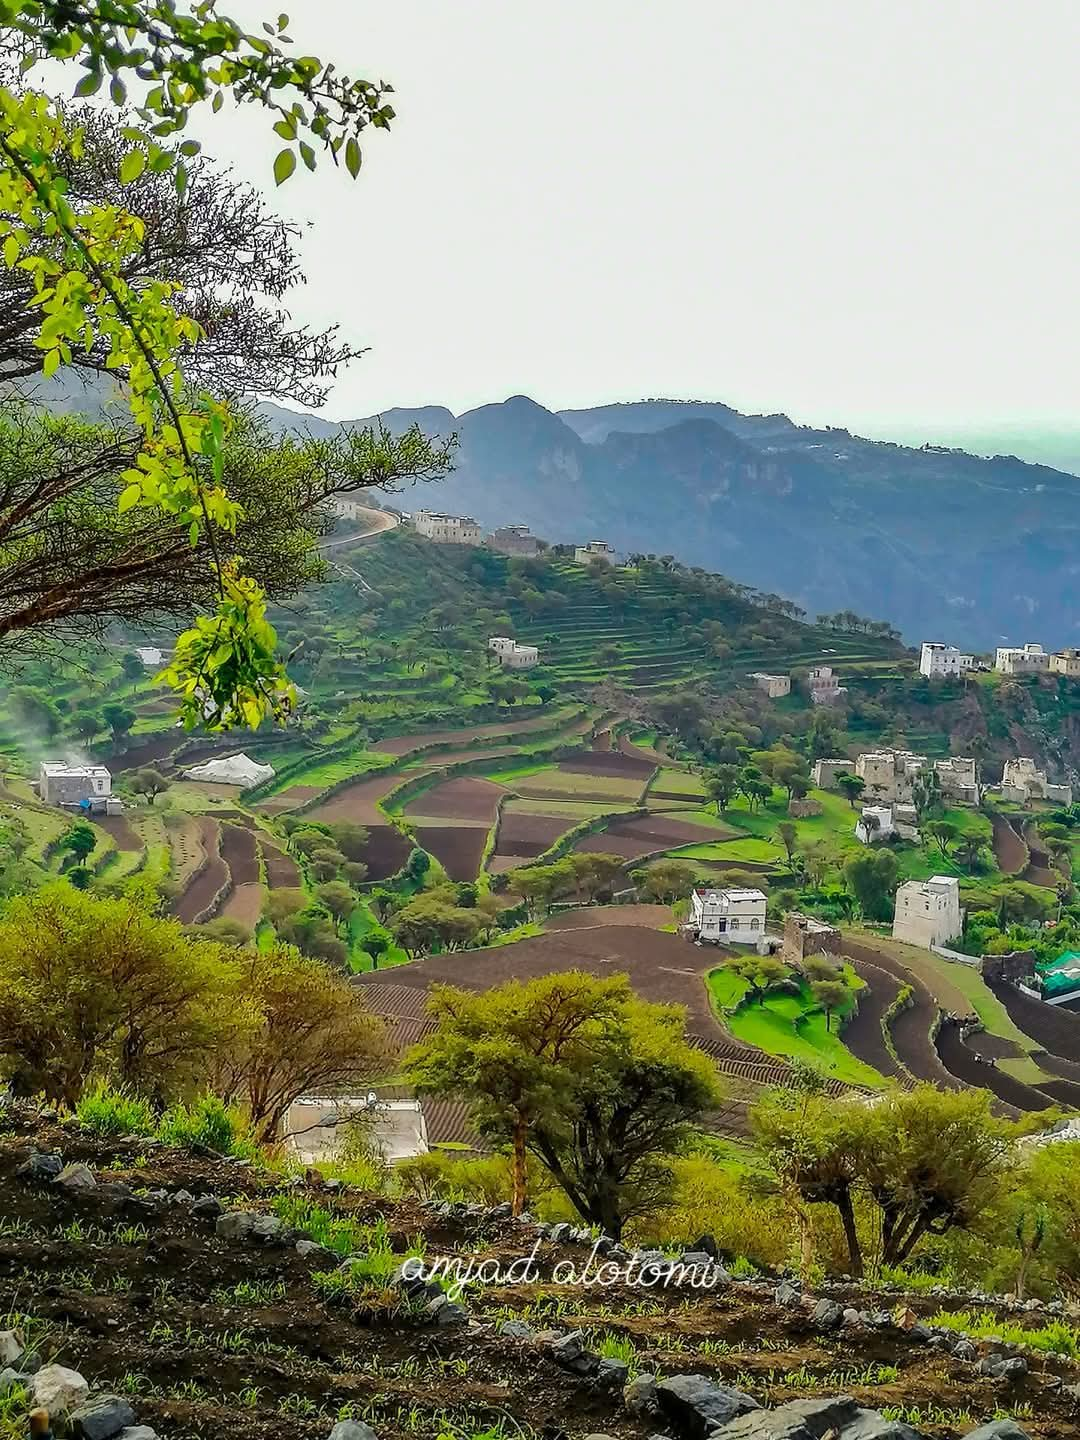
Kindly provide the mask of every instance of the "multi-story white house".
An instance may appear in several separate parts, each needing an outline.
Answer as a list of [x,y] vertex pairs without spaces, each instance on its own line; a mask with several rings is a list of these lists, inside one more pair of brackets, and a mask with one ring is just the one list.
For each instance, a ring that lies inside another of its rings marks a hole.
[[909,881],[899,887],[896,894],[892,937],[928,948],[946,944],[960,935],[963,927],[963,913],[960,906],[958,881],[955,877],[933,876],[927,881]]
[[748,677],[771,699],[781,698],[790,694],[791,688],[791,681],[789,676],[772,674],[761,672],[754,672]]
[[970,654],[964,654],[956,647],[940,642],[922,642],[919,669],[921,674],[929,678],[943,678],[954,677],[973,668],[975,658]]
[[455,516],[421,509],[416,512],[413,518],[414,528],[418,534],[437,542],[476,545],[481,543],[481,527],[474,518],[465,516]]
[[887,806],[864,806],[855,828],[856,838],[863,844],[870,845],[886,839],[894,833],[893,810]]
[[1044,650],[1041,644],[1028,643],[1020,647],[998,647],[996,651],[995,669],[1001,673],[1010,675],[1044,673],[1048,671],[1050,657]]
[[701,940],[716,943],[745,944],[757,945],[764,933],[767,907],[766,895],[760,890],[752,888],[713,889],[698,888],[692,893],[689,918],[690,926]]
[[584,545],[575,547],[574,558],[576,563],[587,564],[597,559],[607,564],[613,564],[615,557],[615,546],[600,540],[593,540]]
[[539,663],[539,652],[536,646],[522,645],[510,637],[491,637],[488,642],[488,649],[497,655],[501,665],[508,669],[528,669]]
[[1051,654],[1049,662],[1049,671],[1072,678],[1080,678],[1080,649],[1072,648],[1067,648]]
[[833,671],[831,667],[826,665],[813,668],[809,671],[808,682],[812,704],[817,705],[830,705],[836,703],[840,697],[847,694],[847,689],[839,685],[839,678]]
[[1060,784],[1048,781],[1045,771],[1039,769],[1032,758],[1017,758],[1006,762],[1004,766],[1001,793],[1004,799],[1023,804],[1040,798],[1066,805],[1072,805],[1072,786],[1066,783]]
[[362,519],[373,508],[352,495],[334,495],[331,500],[331,508],[334,514],[339,518],[355,521]]

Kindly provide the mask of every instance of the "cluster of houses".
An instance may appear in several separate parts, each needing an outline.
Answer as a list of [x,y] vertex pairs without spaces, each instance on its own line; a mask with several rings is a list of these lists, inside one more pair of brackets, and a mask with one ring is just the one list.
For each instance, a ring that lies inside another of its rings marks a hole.
[[[512,524],[499,527],[486,536],[476,518],[420,509],[408,517],[416,533],[438,543],[478,546],[482,544],[501,553],[517,556],[534,556],[546,547],[546,543],[532,534],[527,524]],[[574,548],[575,563],[588,564],[597,561],[607,564],[615,564],[616,552],[614,545],[602,540],[591,540]]]
[[1029,758],[1018,758],[1005,762],[1001,789],[1002,798],[1016,803],[1027,804],[1034,800],[1047,800],[1067,806],[1071,805],[1073,793],[1071,784],[1049,782],[1045,771],[1039,769],[1035,761]]
[[[811,700],[814,705],[833,705],[849,692],[846,687],[840,685],[838,676],[829,665],[822,665],[809,670],[807,684]],[[771,699],[783,698],[791,693],[791,676],[762,672],[754,672],[748,677]]]
[[[993,669],[1000,673],[1012,676],[1043,673],[1058,674],[1072,678],[1080,678],[1080,649],[1067,648],[1054,652],[1046,652],[1041,644],[1028,643],[1021,646],[1001,646],[996,649]],[[942,642],[925,642],[921,645],[919,672],[928,678],[954,678],[971,670],[991,668],[972,654],[961,652],[958,648]]]

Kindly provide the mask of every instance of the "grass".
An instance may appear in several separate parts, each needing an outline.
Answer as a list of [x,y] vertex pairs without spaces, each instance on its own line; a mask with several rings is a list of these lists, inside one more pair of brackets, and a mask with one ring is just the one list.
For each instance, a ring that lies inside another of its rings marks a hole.
[[[843,1021],[843,1013],[834,1016],[831,1027],[827,1028],[825,1015],[817,1008],[807,983],[800,981],[798,991],[768,993],[761,1002],[750,1002],[733,1013],[727,1013],[746,996],[746,981],[723,966],[708,973],[707,986],[713,1003],[723,1014],[724,1023],[734,1036],[776,1057],[808,1061],[840,1081],[878,1090],[887,1083],[879,1073],[856,1058],[845,1046],[838,1031]],[[845,965],[845,974],[854,982],[854,973]]]
[[1011,1344],[1023,1344],[1042,1353],[1053,1352],[1065,1354],[1073,1358],[1080,1358],[1080,1330],[1061,1321],[1056,1321],[1037,1329],[1010,1322],[992,1311],[975,1312],[962,1310],[954,1312],[941,1311],[926,1322],[929,1326],[945,1328],[978,1338],[997,1337]]
[[741,860],[764,863],[771,863],[781,859],[781,853],[762,839],[753,837],[730,841],[684,846],[667,852],[678,858],[718,860]]
[[706,794],[700,777],[684,770],[665,767],[659,770],[651,786],[652,790],[686,795],[690,797],[702,797]]

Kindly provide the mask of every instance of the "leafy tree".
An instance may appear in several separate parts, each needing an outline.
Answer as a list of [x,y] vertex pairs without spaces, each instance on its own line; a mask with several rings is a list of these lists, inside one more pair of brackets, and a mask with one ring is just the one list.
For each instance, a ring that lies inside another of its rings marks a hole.
[[865,783],[862,778],[848,772],[839,772],[836,777],[837,786],[849,801],[850,807],[854,809],[865,788]]
[[264,908],[268,919],[276,926],[304,909],[309,902],[305,891],[299,888],[283,887],[284,888],[269,890]]
[[802,964],[802,969],[808,980],[812,981],[821,980],[834,980],[839,979],[842,973],[836,963],[823,953],[807,957]]
[[83,819],[74,821],[60,839],[60,848],[71,853],[78,864],[82,865],[96,847],[98,837],[93,825]]
[[685,1012],[681,1007],[653,1005],[627,995],[614,1014],[599,1020],[591,1057],[574,1066],[567,1103],[546,1105],[534,1122],[528,1141],[586,1222],[619,1239],[628,1220],[652,1213],[670,1202],[675,1182],[671,1161],[696,1137],[704,1112],[719,1102],[722,1092],[713,1062],[685,1038]]
[[355,909],[357,902],[355,894],[348,885],[340,881],[331,881],[317,887],[316,894],[319,901],[329,912],[340,930]]
[[250,929],[240,921],[231,917],[221,916],[203,924],[186,927],[186,931],[193,939],[215,941],[228,946],[242,946],[248,944],[252,937]]
[[151,767],[137,769],[128,781],[129,787],[134,793],[145,797],[152,807],[157,796],[162,793],[169,787],[170,781],[158,769]]
[[[296,697],[280,663],[258,580],[241,568],[243,510],[224,482],[224,459],[232,420],[225,405],[186,383],[179,361],[204,333],[170,285],[135,272],[135,258],[146,250],[146,221],[122,205],[85,200],[65,175],[66,157],[79,158],[80,143],[68,118],[40,94],[0,87],[0,235],[4,266],[33,283],[29,302],[41,327],[32,340],[46,378],[72,360],[76,344],[122,375],[135,438],[96,457],[78,454],[78,465],[37,473],[24,446],[22,464],[0,460],[11,505],[0,524],[0,640],[38,628],[123,617],[145,598],[144,612],[175,605],[189,571],[195,603],[211,599],[217,608],[179,636],[166,676],[180,695],[185,722],[220,727],[287,715]],[[291,59],[283,52],[282,16],[271,40],[250,36],[207,2],[194,16],[179,15],[165,0],[123,0],[106,15],[74,12],[60,0],[19,0],[4,18],[15,43],[58,60],[80,59],[86,71],[76,93],[90,95],[108,78],[113,105],[124,104],[127,75],[148,87],[137,113],[144,129],[124,125],[119,183],[133,187],[144,173],[170,175],[181,198],[192,180],[185,161],[198,151],[198,141],[183,140],[175,151],[158,142],[184,129],[191,108],[211,99],[217,109],[227,93],[272,110],[278,134],[289,141],[274,162],[278,184],[295,169],[296,153],[312,168],[321,144],[355,176],[362,160],[357,134],[368,124],[386,128],[392,115],[379,85],[346,79],[314,57]],[[77,486],[80,466],[83,488],[121,479],[119,535],[126,525],[161,537],[122,549],[104,542],[104,528],[78,524],[93,507],[71,506],[67,528],[103,539],[101,544],[54,555],[42,537],[41,519]],[[49,419],[26,421],[38,437],[49,434]],[[22,561],[23,585],[12,585],[14,560]],[[27,337],[18,325],[4,330],[21,345]],[[193,545],[193,555],[183,561],[183,536]]]
[[912,801],[920,823],[940,810],[942,801],[940,783],[936,770],[931,766],[918,771],[912,783]]
[[840,1215],[848,1251],[848,1269],[856,1278],[863,1275],[863,1260],[856,1222],[855,1203],[865,1137],[865,1114],[853,1102],[839,1102],[813,1085],[769,1090],[750,1110],[753,1139],[776,1173],[799,1221],[804,1269],[812,1258],[809,1222],[804,1206],[832,1203]]
[[898,861],[890,849],[883,848],[853,857],[844,867],[844,875],[864,917],[871,920],[884,920],[890,917],[898,876]]
[[797,843],[798,833],[796,825],[790,821],[781,821],[777,828],[777,834],[784,848],[789,866],[791,866]]
[[578,890],[588,900],[592,901],[611,889],[622,875],[625,862],[618,856],[600,852],[581,852],[567,857]]
[[727,960],[726,966],[747,981],[749,999],[761,1002],[770,989],[785,982],[789,976],[788,970],[782,961],[772,956],[749,953]]
[[358,861],[347,861],[341,867],[341,873],[344,879],[350,886],[357,887],[365,881],[368,873],[368,865]]
[[291,1105],[304,1094],[334,1095],[354,1092],[386,1072],[393,1057],[382,1021],[368,1010],[360,988],[285,944],[267,951],[251,949],[240,952],[239,969],[243,991],[255,1010],[254,1023],[245,1029],[237,1044],[218,1056],[214,1074],[215,1089],[227,1103],[244,1101],[259,1141],[268,1144],[280,1139],[283,1121]]
[[213,1050],[231,1042],[246,1013],[242,996],[221,947],[188,939],[177,921],[161,920],[125,901],[83,894],[67,886],[54,884],[9,901],[0,921],[0,1065],[24,1093],[43,1093],[50,1102],[73,1107],[92,1076],[103,1075],[163,1102],[200,1086]]
[[924,1234],[940,1235],[955,1227],[969,1228],[993,1200],[1009,1171],[1017,1132],[1016,1127],[995,1118],[990,1110],[991,1095],[985,1090],[942,1091],[926,1083],[909,1092],[896,1091],[867,1115],[868,1135],[861,1166],[864,1185],[880,1214],[882,1262],[891,1265],[903,1264]]
[[706,791],[710,799],[716,802],[718,813],[725,812],[739,790],[739,776],[738,767],[734,764],[720,764],[706,778]]
[[513,1212],[519,1215],[525,1206],[526,1154],[533,1126],[557,1107],[566,1112],[574,1104],[576,1071],[588,1068],[596,1053],[598,1028],[629,999],[629,984],[624,976],[601,979],[578,972],[541,977],[526,983],[515,980],[479,994],[444,985],[433,988],[427,1007],[438,1028],[407,1055],[405,1068],[410,1080],[421,1093],[458,1095],[465,1100],[481,1133],[510,1142],[513,1156]]
[[669,903],[689,895],[696,881],[697,873],[693,865],[675,860],[657,862],[653,866],[632,871],[632,876],[643,898],[662,903]]
[[129,733],[137,718],[136,712],[127,707],[117,703],[108,703],[102,707],[102,716],[112,735],[113,739],[117,741]]
[[956,841],[960,833],[959,828],[955,823],[944,819],[935,819],[925,823],[923,828],[936,842],[943,858],[948,858],[949,846]]
[[983,841],[978,834],[971,832],[962,832],[959,837],[957,843],[956,855],[969,872],[973,872],[979,865],[983,851]]
[[138,681],[143,677],[145,670],[143,663],[139,656],[133,652],[126,652],[121,658],[121,671],[124,677],[130,684],[134,693]]
[[846,1006],[850,997],[850,992],[842,977],[816,979],[811,982],[810,989],[815,1000],[825,1013],[826,1017],[827,1031],[831,1030],[831,1015]]
[[377,970],[379,960],[386,952],[390,948],[391,938],[386,932],[373,929],[362,938],[361,947],[370,956],[373,970]]
[[768,781],[746,776],[746,772],[740,782],[740,789],[747,800],[748,806],[752,812],[757,807],[767,803],[771,800],[773,787]]
[[432,893],[422,893],[394,913],[387,923],[392,935],[403,948],[412,955],[427,953],[437,947],[452,950],[461,948],[475,941],[482,927],[481,917],[476,909],[457,906]]
[[349,862],[361,862],[364,858],[369,840],[369,830],[362,825],[350,822],[338,822],[328,827],[337,848]]
[[431,867],[431,856],[421,848],[417,847],[410,852],[405,868],[405,872],[409,878],[417,882],[422,882]]
[[102,728],[103,722],[101,713],[91,707],[82,707],[76,712],[73,725],[76,734],[85,741],[92,741]]
[[346,862],[341,852],[332,846],[328,845],[318,848],[311,854],[310,861],[311,872],[318,881],[332,881],[339,873]]

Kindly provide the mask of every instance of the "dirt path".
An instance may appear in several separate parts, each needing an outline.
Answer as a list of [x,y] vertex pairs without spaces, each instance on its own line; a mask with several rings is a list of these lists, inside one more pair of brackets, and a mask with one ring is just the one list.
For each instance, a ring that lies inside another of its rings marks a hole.
[[1018,875],[1026,869],[1029,859],[1027,847],[1004,817],[995,815],[992,819],[993,841],[993,850],[999,869],[1007,875]]

